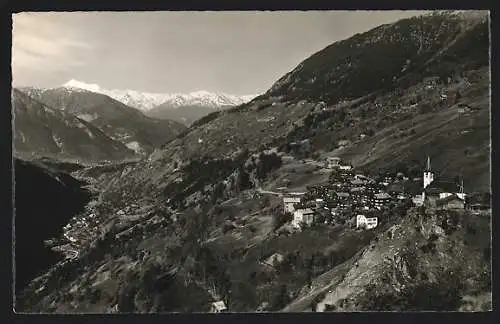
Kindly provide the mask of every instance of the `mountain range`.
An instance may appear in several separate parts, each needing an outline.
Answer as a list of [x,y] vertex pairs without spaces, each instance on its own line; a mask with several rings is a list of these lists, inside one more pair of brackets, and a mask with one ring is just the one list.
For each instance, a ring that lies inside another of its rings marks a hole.
[[[379,226],[374,231],[359,231],[346,224],[321,225],[295,233],[280,233],[272,222],[282,209],[281,198],[271,195],[286,181],[289,191],[304,191],[329,177],[317,163],[328,156],[338,156],[359,171],[382,176],[388,172],[420,173],[429,154],[437,177],[460,176],[468,192],[490,190],[490,97],[489,20],[487,14],[440,12],[401,20],[332,44],[306,59],[276,82],[267,92],[235,107],[210,113],[139,161],[121,166],[95,167],[77,171],[74,176],[94,179],[100,186],[99,202],[92,206],[104,226],[79,243],[79,257],[56,267],[34,281],[20,295],[20,309],[37,312],[205,312],[214,300],[222,299],[235,312],[282,311],[458,310],[463,300],[475,301],[481,308],[491,309],[491,279],[488,217],[429,211],[424,208],[411,208],[407,214],[381,213]],[[275,254],[284,256],[282,265],[267,267],[261,261]]]
[[15,154],[27,157],[36,155],[47,156],[56,156],[62,159],[69,159],[73,158],[87,160],[103,160],[107,159],[116,160],[133,157],[135,153],[122,143],[114,140],[96,126],[67,112],[50,107],[30,97],[17,89],[13,89],[12,94],[13,118],[13,141]]
[[[187,125],[211,112],[237,106],[251,100],[256,95],[248,95],[238,96],[221,93],[214,93],[206,91],[197,91],[185,94],[179,93],[153,93],[130,90],[105,89],[96,84],[91,84],[72,79],[67,82],[58,88],[63,88],[74,91],[87,91],[108,96],[126,105],[140,110],[148,116],[161,119],[169,119],[180,122]],[[35,95],[52,89],[46,89],[25,87],[23,90]]]
[[[48,150],[41,146],[31,145],[30,142],[45,139],[44,133],[37,135],[36,129],[42,127],[48,131],[54,131],[55,128],[44,125],[44,120],[36,120],[43,111],[50,112],[59,119],[73,119],[74,123],[65,123],[66,127],[77,127],[81,124],[90,125],[101,133],[105,134],[114,144],[117,150],[125,150],[128,154],[143,156],[150,153],[157,147],[173,138],[186,129],[185,125],[169,120],[161,120],[145,116],[141,111],[130,107],[105,95],[84,90],[62,87],[50,89],[40,89],[30,88],[14,89],[13,102],[14,113],[17,114],[15,120],[15,132],[19,138],[16,142],[15,148],[22,151],[29,149],[35,152],[44,153]],[[106,154],[94,154],[92,149],[84,153],[78,154],[72,152],[74,157],[102,159],[106,157]],[[31,111],[29,117],[33,123],[38,125],[31,128],[24,129],[23,124],[27,123],[28,114],[17,113]],[[89,135],[80,137],[70,137],[66,140],[77,142],[83,138],[96,139]],[[76,144],[66,143],[64,153],[69,153]],[[52,153],[62,149],[57,144],[48,151]],[[114,159],[113,150],[109,150],[108,158]],[[34,135],[27,138],[23,134],[31,133]]]

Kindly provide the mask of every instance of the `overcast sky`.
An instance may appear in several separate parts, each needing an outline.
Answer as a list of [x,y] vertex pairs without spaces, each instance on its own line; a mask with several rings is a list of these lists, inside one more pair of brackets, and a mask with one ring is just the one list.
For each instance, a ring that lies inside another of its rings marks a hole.
[[334,42],[383,24],[423,13],[415,11],[318,11],[258,12],[240,12],[68,12],[22,13],[13,15],[13,57],[12,68],[14,86],[28,86],[51,87],[60,85],[71,79],[98,84],[105,89],[131,89],[141,91],[170,93],[203,90],[239,95],[263,93],[280,77],[292,69],[308,56]]

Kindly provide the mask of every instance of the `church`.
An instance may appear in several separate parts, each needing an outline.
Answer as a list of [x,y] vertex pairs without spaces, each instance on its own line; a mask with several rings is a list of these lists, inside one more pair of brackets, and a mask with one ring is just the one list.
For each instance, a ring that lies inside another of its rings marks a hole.
[[[464,192],[463,181],[459,187],[455,181],[435,180],[434,174],[431,167],[430,157],[427,157],[427,164],[423,174],[423,189],[422,194],[414,198],[414,202],[417,206],[424,205],[428,207],[437,208],[435,207],[448,208],[464,208],[466,195]],[[453,202],[453,204],[447,203],[449,202]]]

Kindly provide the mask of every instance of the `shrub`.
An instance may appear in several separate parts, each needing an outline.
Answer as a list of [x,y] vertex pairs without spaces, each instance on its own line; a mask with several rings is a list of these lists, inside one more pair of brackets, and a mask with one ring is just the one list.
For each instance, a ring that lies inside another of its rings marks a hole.
[[272,298],[270,305],[271,306],[271,310],[275,310],[273,311],[279,310],[285,307],[290,301],[290,299],[287,287],[285,284],[282,284]]
[[336,311],[337,307],[334,305],[326,304],[325,307],[324,311],[327,312],[332,312]]
[[231,230],[235,229],[235,226],[232,224],[228,222],[223,224],[222,229],[223,234],[225,234]]
[[429,237],[429,242],[433,242],[437,240],[438,239],[438,235],[434,233],[432,233]]

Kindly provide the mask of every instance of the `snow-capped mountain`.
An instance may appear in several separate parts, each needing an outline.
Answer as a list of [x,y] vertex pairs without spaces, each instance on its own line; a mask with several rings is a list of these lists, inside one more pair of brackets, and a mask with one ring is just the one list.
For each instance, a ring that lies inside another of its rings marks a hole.
[[81,89],[98,93],[104,94],[127,105],[141,110],[146,111],[163,104],[172,108],[176,108],[184,106],[200,106],[214,108],[232,106],[236,106],[250,101],[256,95],[251,95],[237,96],[220,93],[213,93],[206,91],[197,91],[186,94],[176,93],[171,94],[161,93],[155,93],[141,92],[133,90],[112,90],[104,89],[96,84],[90,84],[72,79],[64,84],[63,87],[75,90]]
[[[77,118],[91,124],[99,129],[112,139],[122,143],[132,150],[139,154],[148,154],[167,141],[185,130],[186,126],[181,123],[167,119],[161,120],[149,117],[139,110],[131,107],[103,93],[80,88],[62,86],[57,88],[45,89],[26,87],[18,89],[29,97],[49,107]],[[95,85],[91,85],[87,88],[94,90],[99,88]]]

